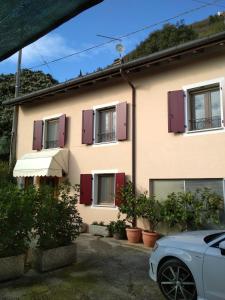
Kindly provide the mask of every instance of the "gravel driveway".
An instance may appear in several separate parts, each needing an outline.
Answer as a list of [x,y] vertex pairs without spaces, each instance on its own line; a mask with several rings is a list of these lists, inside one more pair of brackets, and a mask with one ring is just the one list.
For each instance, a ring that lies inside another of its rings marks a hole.
[[9,282],[0,284],[0,299],[9,300],[25,299],[44,300],[50,299],[55,300],[79,299],[80,300],[136,300],[164,300],[156,284],[149,279],[148,274],[148,262],[150,250],[142,246],[130,245],[126,242],[118,242],[113,239],[96,237],[87,234],[83,234],[77,239],[78,253],[77,263],[69,267],[51,272],[40,274],[32,270],[28,271],[23,278]]

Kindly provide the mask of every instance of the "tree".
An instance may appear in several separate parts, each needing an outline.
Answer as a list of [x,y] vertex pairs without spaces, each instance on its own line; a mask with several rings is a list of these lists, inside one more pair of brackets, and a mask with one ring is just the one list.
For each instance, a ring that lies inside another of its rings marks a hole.
[[149,37],[138,45],[135,50],[131,52],[126,56],[124,58],[125,61],[129,61],[155,52],[181,44],[192,40],[198,37],[198,34],[193,30],[191,26],[186,26],[182,20],[175,25],[171,24],[165,24],[161,30],[157,30],[150,34]]
[[[2,102],[6,100],[14,97],[15,89],[15,74],[0,74],[0,159],[8,160],[10,145],[10,140],[12,124],[12,107],[3,107]],[[20,83],[21,81],[20,95],[27,94],[41,89],[49,87],[58,83],[58,81],[53,78],[50,74],[46,74],[41,71],[32,71],[24,68],[21,72],[21,78]]]

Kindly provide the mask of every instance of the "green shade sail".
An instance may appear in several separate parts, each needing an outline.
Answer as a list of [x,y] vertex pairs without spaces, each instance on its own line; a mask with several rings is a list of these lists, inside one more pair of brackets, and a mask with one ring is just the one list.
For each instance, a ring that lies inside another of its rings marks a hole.
[[103,1],[104,0],[0,0],[0,61],[10,56],[20,49],[28,45],[58,26],[92,6],[93,6]]

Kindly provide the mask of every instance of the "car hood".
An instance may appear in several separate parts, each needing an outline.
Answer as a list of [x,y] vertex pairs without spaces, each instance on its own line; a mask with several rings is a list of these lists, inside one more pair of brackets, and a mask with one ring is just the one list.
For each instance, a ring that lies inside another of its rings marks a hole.
[[207,247],[207,243],[204,240],[205,237],[212,234],[222,232],[220,233],[225,232],[222,230],[205,230],[201,231],[195,231],[185,232],[177,234],[173,234],[163,238],[158,241],[159,245],[164,246],[168,246],[178,248],[176,247],[183,248],[182,246],[186,247],[185,248],[189,245],[199,245]]

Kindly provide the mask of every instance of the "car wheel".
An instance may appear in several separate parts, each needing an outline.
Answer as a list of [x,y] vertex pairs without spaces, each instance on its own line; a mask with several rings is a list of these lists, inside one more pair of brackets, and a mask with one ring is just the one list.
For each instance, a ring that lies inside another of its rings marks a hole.
[[166,299],[171,300],[196,300],[197,298],[196,285],[192,274],[186,265],[177,259],[170,259],[163,264],[160,268],[158,274],[158,283],[161,290]]

